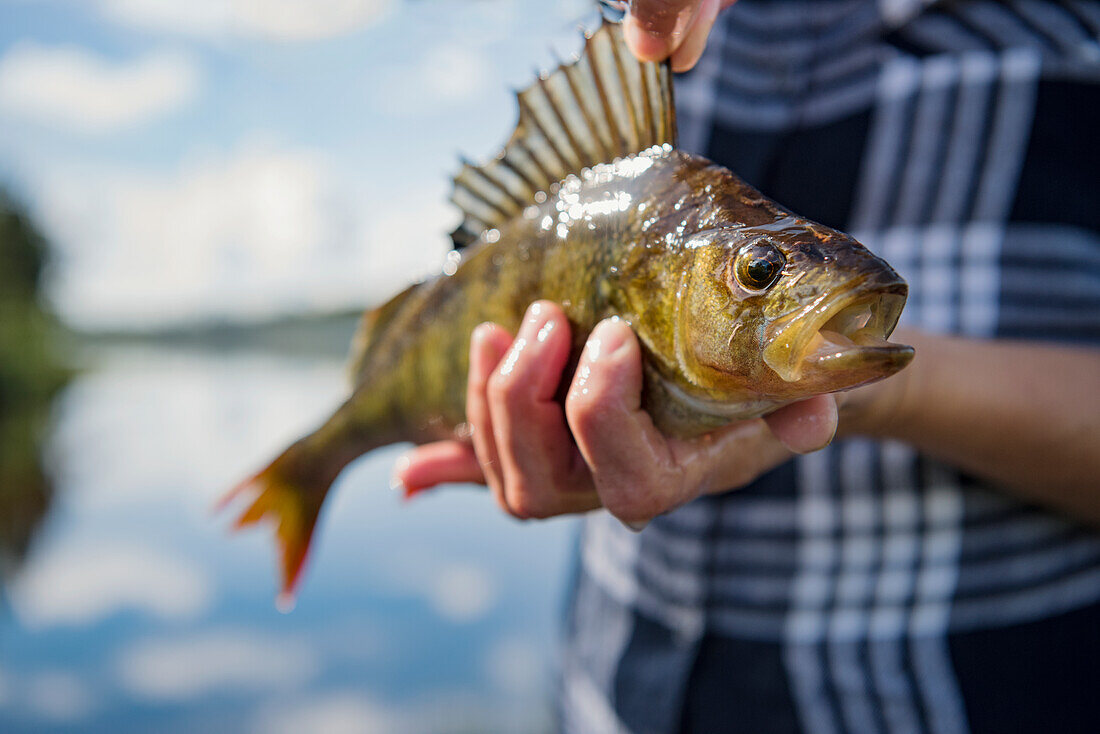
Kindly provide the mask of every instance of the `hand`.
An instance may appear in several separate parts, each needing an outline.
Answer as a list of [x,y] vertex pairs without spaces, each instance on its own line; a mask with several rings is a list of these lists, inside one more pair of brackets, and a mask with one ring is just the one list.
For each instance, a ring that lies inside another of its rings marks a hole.
[[631,0],[629,14],[624,21],[624,34],[626,42],[636,56],[643,61],[661,61],[670,57],[673,71],[682,72],[692,68],[702,55],[709,34],[719,11],[733,4],[734,0]]
[[836,402],[828,395],[786,407],[764,418],[743,421],[692,440],[669,439],[661,435],[641,406],[642,354],[634,333],[623,321],[611,318],[598,324],[589,337],[563,406],[555,398],[572,343],[569,324],[558,305],[543,301],[530,306],[515,340],[498,325],[482,324],[472,335],[466,413],[472,429],[471,442],[446,441],[418,447],[397,463],[394,480],[410,495],[444,482],[486,482],[503,510],[519,518],[541,518],[605,507],[615,516],[636,530],[655,517],[705,494],[742,486],[795,454],[812,451],[829,444],[837,425]]

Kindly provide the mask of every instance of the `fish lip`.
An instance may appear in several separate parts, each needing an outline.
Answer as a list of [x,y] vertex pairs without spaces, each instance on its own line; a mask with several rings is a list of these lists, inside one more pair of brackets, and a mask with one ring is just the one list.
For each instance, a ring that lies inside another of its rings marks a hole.
[[913,358],[912,347],[886,342],[898,322],[909,290],[904,282],[896,281],[891,283],[867,283],[839,295],[825,294],[802,309],[772,324],[768,329],[768,344],[763,351],[763,361],[786,382],[793,382],[802,378],[806,372],[831,372],[858,367],[871,368],[877,366],[891,373],[901,369]]

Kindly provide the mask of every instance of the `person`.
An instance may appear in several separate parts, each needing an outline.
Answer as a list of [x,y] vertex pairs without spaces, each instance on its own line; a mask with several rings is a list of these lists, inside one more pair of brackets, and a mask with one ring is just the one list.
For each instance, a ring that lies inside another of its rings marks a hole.
[[[570,328],[556,305],[535,303],[516,336],[488,323],[472,337],[468,405],[473,440],[415,448],[396,469],[409,489],[456,481],[485,482],[504,511],[522,519],[607,508],[585,516],[562,661],[560,729],[581,734],[612,732],[1100,732],[1100,245],[1100,2],[934,2],[930,0],[634,0],[623,31],[637,56],[695,69],[677,81],[681,144],[729,168],[794,212],[852,233],[898,269],[912,288],[897,340],[916,346],[915,363],[893,378],[848,393],[819,397],[689,442],[664,439],[640,409],[641,370],[639,344],[626,323],[609,319],[593,330],[575,375],[562,375]],[[564,407],[552,399],[561,380],[571,381]]]

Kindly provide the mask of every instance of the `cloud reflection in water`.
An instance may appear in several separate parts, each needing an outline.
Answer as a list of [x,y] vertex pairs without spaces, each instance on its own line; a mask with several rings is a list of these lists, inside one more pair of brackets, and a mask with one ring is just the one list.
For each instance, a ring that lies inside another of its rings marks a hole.
[[223,486],[325,412],[342,390],[342,364],[336,359],[164,350],[111,350],[96,357],[97,368],[79,378],[65,398],[53,451],[61,478],[56,507],[17,582],[8,590],[12,615],[4,621],[4,664],[0,677],[0,731],[42,731],[63,721],[67,731],[304,731],[294,724],[328,724],[326,731],[413,732],[544,732],[553,644],[572,531],[569,522],[519,523],[503,517],[484,492],[449,488],[406,503],[387,489],[388,468],[401,449],[384,450],[353,465],[342,478],[322,522],[318,542],[297,612],[282,616],[273,610],[274,572],[267,533],[232,536],[207,510]]

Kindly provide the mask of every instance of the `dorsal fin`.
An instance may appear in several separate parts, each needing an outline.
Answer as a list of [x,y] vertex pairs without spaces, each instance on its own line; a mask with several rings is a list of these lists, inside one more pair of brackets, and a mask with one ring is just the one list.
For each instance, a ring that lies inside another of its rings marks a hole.
[[413,294],[419,291],[420,283],[414,283],[381,305],[364,312],[352,340],[348,360],[349,374],[353,385],[357,384],[360,375],[367,361],[371,345],[377,342],[380,333],[392,322],[394,317]]
[[463,212],[464,220],[452,236],[459,247],[513,217],[570,174],[579,174],[584,168],[643,151],[651,146],[677,142],[671,71],[667,63],[639,62],[625,45],[620,24],[604,19],[597,30],[585,34],[585,45],[578,58],[538,77],[532,85],[516,93],[520,120],[502,151],[493,159],[479,166],[465,160],[454,180],[452,200]]

